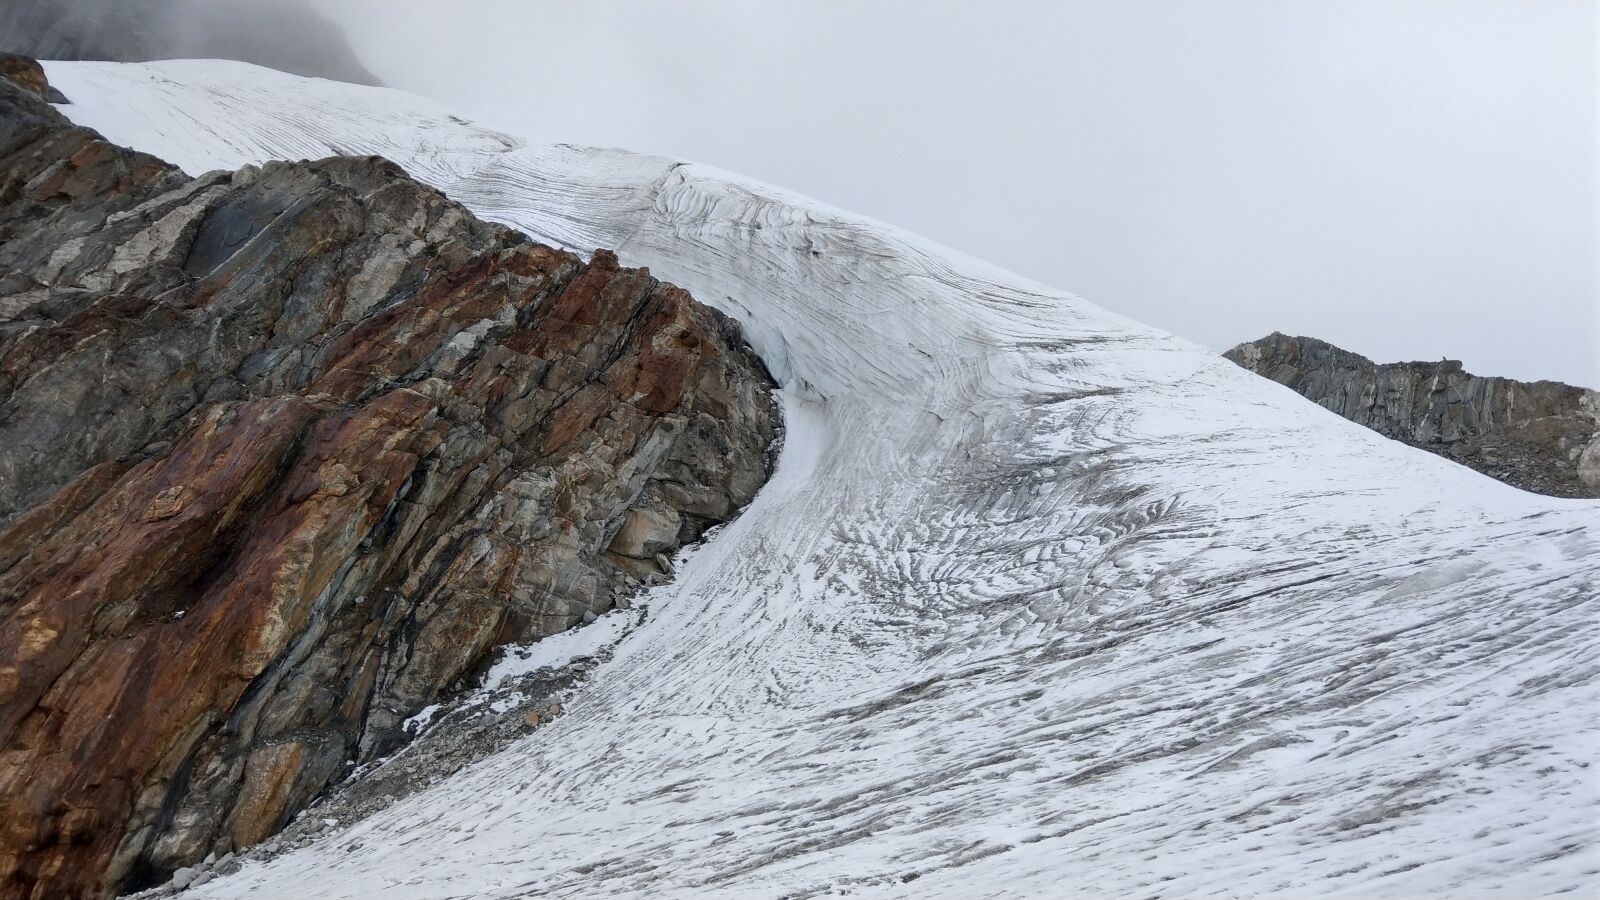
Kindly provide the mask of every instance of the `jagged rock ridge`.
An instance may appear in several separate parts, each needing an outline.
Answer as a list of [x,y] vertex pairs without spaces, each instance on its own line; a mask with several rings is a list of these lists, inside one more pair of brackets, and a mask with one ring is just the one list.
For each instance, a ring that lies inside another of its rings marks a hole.
[[1315,338],[1289,336],[1276,332],[1260,340],[1240,344],[1223,355],[1240,366],[1286,386],[1330,410],[1395,440],[1442,455],[1523,490],[1560,497],[1600,498],[1600,392],[1551,381],[1527,382],[1468,374],[1459,361],[1378,363]]
[[154,157],[121,148],[71,124],[34,94],[0,79],[0,760],[0,897],[96,897],[157,881],[178,866],[263,839],[346,769],[395,747],[403,719],[470,677],[497,645],[553,634],[610,607],[634,583],[664,577],[667,553],[734,515],[764,481],[777,422],[769,378],[732,321],[601,250],[588,262],[482,220],[379,157],[269,164],[192,179]]
[[372,85],[381,83],[356,57],[339,25],[302,0],[46,0],[9,0],[0,9],[0,50],[45,59],[135,61],[186,58],[235,59],[297,74]]

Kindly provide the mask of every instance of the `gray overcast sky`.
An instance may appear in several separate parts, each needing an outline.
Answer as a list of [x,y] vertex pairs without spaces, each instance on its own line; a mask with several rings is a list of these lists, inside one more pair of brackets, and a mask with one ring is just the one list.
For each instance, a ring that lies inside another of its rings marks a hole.
[[611,0],[604,2],[521,0],[320,0],[345,24],[361,58],[389,84],[440,99],[487,124],[534,139],[618,146],[704,162],[750,175],[907,228],[1220,350],[1274,330],[1315,335],[1382,361],[1454,357],[1476,372],[1600,385],[1600,314],[1597,7],[1582,0],[1206,0],[969,0]]

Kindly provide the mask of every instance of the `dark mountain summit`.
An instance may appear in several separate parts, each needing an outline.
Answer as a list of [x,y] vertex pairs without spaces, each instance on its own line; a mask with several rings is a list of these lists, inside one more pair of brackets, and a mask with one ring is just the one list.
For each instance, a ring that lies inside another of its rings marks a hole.
[[1527,382],[1468,374],[1459,361],[1378,363],[1318,339],[1274,333],[1259,340],[1238,345],[1224,354],[1231,361],[1288,387],[1324,407],[1395,440],[1442,455],[1499,480],[1528,491],[1560,497],[1600,497],[1600,397],[1596,391],[1551,381]]

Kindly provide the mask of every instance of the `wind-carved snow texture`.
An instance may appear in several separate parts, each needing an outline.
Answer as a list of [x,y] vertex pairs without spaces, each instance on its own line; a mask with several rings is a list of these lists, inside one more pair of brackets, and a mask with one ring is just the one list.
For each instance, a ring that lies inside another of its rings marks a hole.
[[736,316],[783,385],[788,437],[776,475],[751,508],[692,559],[556,722],[506,751],[320,844],[200,888],[213,897],[818,896],[1315,895],[1528,895],[1595,890],[1599,869],[1600,503],[1535,497],[1372,434],[1196,346],[890,228],[708,167],[609,150],[531,145],[475,127],[407,94],[285,76],[235,63],[50,64],[75,120],[195,172],[283,157],[381,153],[488,217],[576,250],[606,247]]

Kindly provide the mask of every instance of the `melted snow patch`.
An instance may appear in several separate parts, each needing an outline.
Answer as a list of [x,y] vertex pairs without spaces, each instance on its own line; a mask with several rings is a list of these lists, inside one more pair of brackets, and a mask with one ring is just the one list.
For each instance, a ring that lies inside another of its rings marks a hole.
[[507,680],[545,669],[563,668],[579,658],[597,656],[620,641],[629,629],[634,617],[621,610],[613,610],[590,624],[560,633],[529,644],[507,647],[489,670],[484,680],[484,689],[495,690]]

